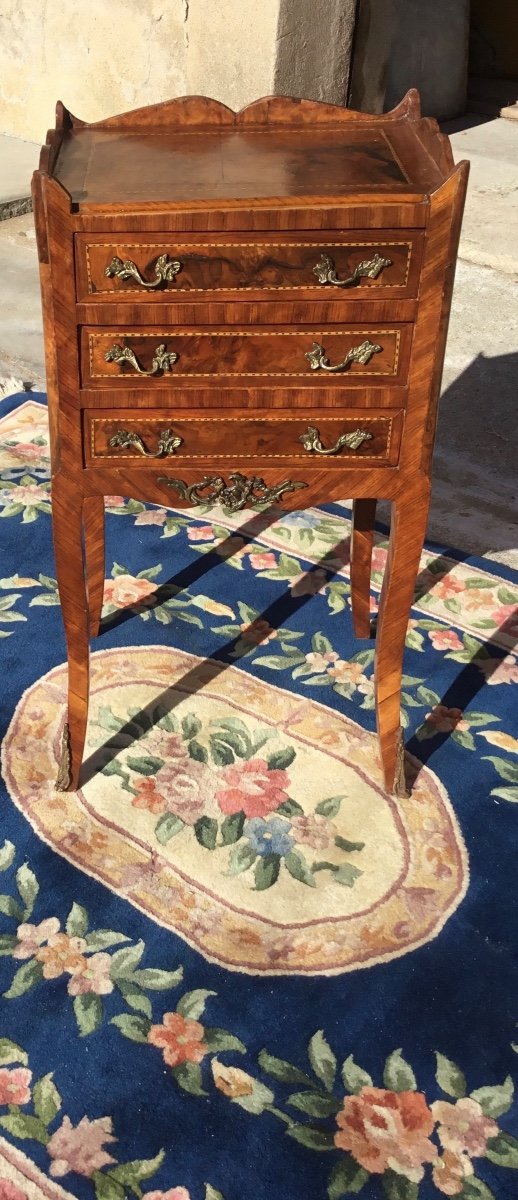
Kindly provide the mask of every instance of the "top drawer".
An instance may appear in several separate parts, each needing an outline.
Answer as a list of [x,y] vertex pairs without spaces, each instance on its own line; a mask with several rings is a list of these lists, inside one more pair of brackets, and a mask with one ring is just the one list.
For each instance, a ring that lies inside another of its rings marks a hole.
[[377,295],[396,299],[417,296],[421,257],[422,235],[416,232],[404,233],[383,230],[379,238],[373,230],[339,235],[311,234],[305,239],[299,235],[201,235],[176,241],[172,234],[125,235],[76,234],[76,279],[78,299],[134,301],[138,295],[158,302],[178,297],[201,300],[217,293],[220,299],[242,297],[266,300],[279,292],[286,296],[304,293],[311,299],[343,295],[374,299]]

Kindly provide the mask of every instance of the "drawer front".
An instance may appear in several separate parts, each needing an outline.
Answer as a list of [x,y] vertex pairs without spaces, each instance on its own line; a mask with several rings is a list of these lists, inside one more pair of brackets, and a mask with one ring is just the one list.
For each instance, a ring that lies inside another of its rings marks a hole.
[[231,377],[252,380],[260,377],[293,379],[301,383],[332,382],[333,386],[360,384],[366,380],[381,379],[403,382],[407,375],[412,325],[362,328],[352,326],[299,329],[227,329],[173,328],[110,330],[87,328],[82,330],[82,380],[84,385],[126,387],[143,386],[170,389],[176,379],[183,382]]
[[87,410],[84,415],[85,462],[87,466],[108,466],[120,461],[129,466],[156,467],[157,463],[180,466],[198,460],[227,469],[230,462],[236,470],[240,464],[255,461],[264,465],[284,461],[294,464],[337,466],[347,463],[356,466],[393,465],[397,464],[402,427],[402,413],[397,410],[382,412],[351,410],[329,416],[309,409],[298,412],[277,412],[271,415],[250,414],[244,419],[226,417],[177,415],[170,410],[144,412],[136,417],[134,409],[113,411]]
[[77,293],[79,299],[92,298],[134,301],[139,294],[147,300],[171,300],[176,296],[202,299],[208,294],[276,293],[310,291],[313,295],[375,297],[379,295],[397,298],[416,295],[421,257],[421,235],[383,234],[379,237],[372,230],[339,238],[308,237],[307,241],[287,236],[272,240],[258,234],[254,239],[209,238],[205,241],[173,241],[170,234],[106,239],[106,235],[76,235]]

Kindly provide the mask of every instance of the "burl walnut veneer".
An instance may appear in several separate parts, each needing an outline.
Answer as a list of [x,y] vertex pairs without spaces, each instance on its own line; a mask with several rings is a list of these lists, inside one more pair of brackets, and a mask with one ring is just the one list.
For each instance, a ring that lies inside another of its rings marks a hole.
[[78,786],[88,714],[89,639],[99,631],[104,579],[104,495],[117,493],[164,505],[187,506],[220,500],[234,512],[246,505],[280,503],[288,509],[354,497],[350,591],[356,635],[370,636],[369,584],[376,499],[391,500],[390,547],[381,596],[376,639],[376,715],[385,786],[390,791],[405,788],[400,709],[402,659],[410,606],[426,527],[437,406],[468,164],[454,166],[450,146],[432,119],[422,119],[414,90],[391,112],[377,118],[332,105],[280,97],[263,98],[238,113],[203,96],[178,99],[88,125],[57,104],[56,128],[49,135],[32,182],[44,312],[52,465],[53,525],[57,575],[68,649],[69,695],[59,787]]

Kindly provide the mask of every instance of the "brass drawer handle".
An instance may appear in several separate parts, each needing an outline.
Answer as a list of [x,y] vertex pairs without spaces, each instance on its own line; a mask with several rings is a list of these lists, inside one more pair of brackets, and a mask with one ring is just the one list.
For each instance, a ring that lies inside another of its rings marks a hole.
[[339,436],[334,446],[328,448],[324,448],[317,428],[309,425],[307,431],[300,436],[299,440],[307,451],[323,455],[333,455],[339,453],[342,448],[346,447],[354,451],[358,450],[364,442],[372,440],[373,435],[369,431],[358,428],[349,433],[345,433]]
[[160,431],[157,451],[148,451],[143,440],[139,434],[125,429],[117,430],[109,440],[108,444],[110,448],[135,448],[142,456],[153,458],[166,457],[173,454],[182,443],[183,439],[175,434],[170,428]]
[[189,485],[179,479],[162,476],[158,477],[157,482],[161,482],[177,491],[181,497],[193,505],[207,505],[220,504],[231,512],[238,511],[248,505],[266,506],[280,499],[285,492],[290,492],[307,486],[306,482],[298,482],[286,479],[275,485],[268,487],[263,479],[258,477],[248,477],[236,472],[230,474],[230,481],[228,485],[223,477],[218,475],[204,476],[200,482]]
[[336,372],[346,369],[353,362],[358,362],[366,366],[374,354],[382,351],[382,346],[371,342],[367,339],[359,345],[350,349],[343,361],[335,365],[331,365],[321,344],[314,342],[311,350],[305,353],[312,370],[322,369],[327,371]]
[[371,259],[360,262],[348,278],[341,280],[337,276],[333,259],[326,254],[322,254],[313,271],[321,284],[330,284],[340,287],[349,287],[354,285],[360,278],[365,277],[376,279],[384,268],[392,265],[392,260],[382,257],[377,251]]
[[132,278],[142,287],[149,289],[157,289],[165,283],[174,282],[176,276],[181,269],[182,265],[180,261],[171,259],[168,254],[164,253],[158,257],[154,266],[155,280],[151,282],[146,281],[141,275],[137,266],[132,260],[128,259],[123,261],[118,256],[114,256],[111,261],[106,267],[104,274],[108,277],[115,277],[125,280]]
[[178,359],[178,354],[174,352],[166,352],[165,344],[160,344],[155,350],[152,362],[152,367],[148,370],[141,367],[131,347],[114,344],[109,349],[104,356],[106,362],[115,362],[120,365],[126,362],[130,363],[139,374],[150,376],[156,375],[160,372],[165,372],[171,370],[172,366]]

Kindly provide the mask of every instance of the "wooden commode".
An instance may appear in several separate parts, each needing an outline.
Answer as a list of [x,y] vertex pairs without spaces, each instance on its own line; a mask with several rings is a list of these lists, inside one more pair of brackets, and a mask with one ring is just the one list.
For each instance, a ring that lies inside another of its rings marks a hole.
[[420,118],[418,93],[411,91],[393,112],[376,117],[321,103],[278,97],[264,98],[237,113],[203,96],[178,99],[88,125],[58,104],[56,126],[49,134],[32,182],[43,299],[51,440],[53,519],[56,568],[68,649],[69,695],[59,787],[78,786],[88,714],[89,640],[99,632],[104,580],[104,496],[116,493],[175,508],[220,501],[230,510],[275,504],[290,509],[354,497],[351,551],[351,604],[356,635],[370,636],[369,582],[376,500],[391,500],[390,548],[383,584],[376,636],[376,712],[385,788],[398,791],[405,787],[400,722],[400,685],[405,635],[427,520],[436,414],[468,164],[453,165],[450,145],[433,120]]

